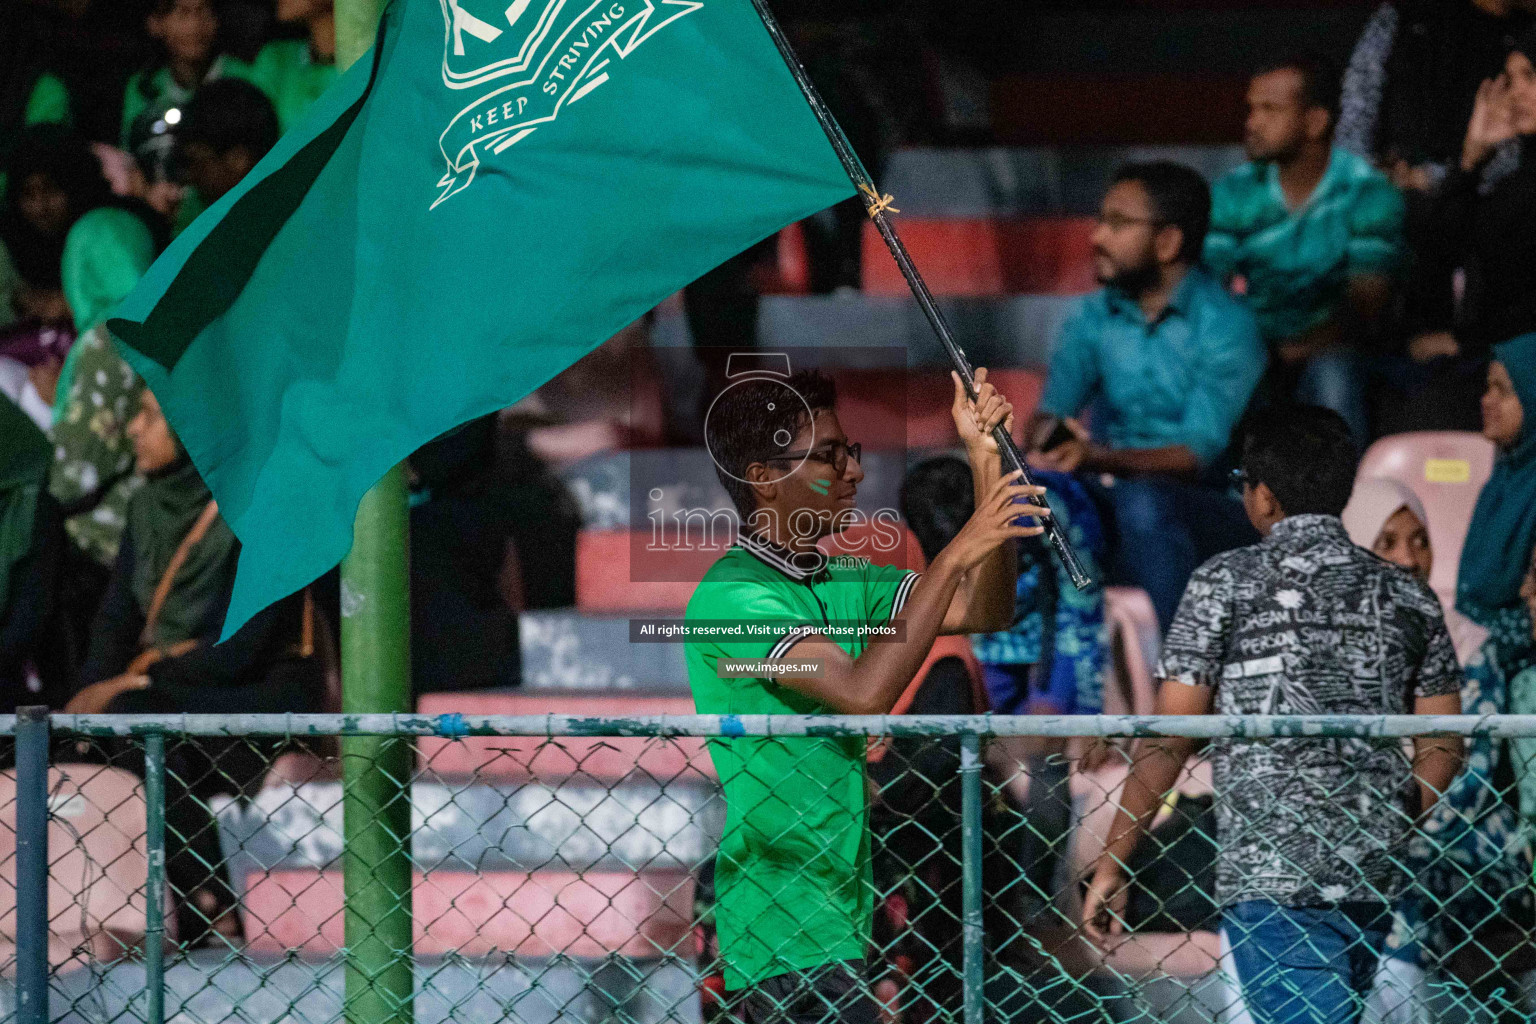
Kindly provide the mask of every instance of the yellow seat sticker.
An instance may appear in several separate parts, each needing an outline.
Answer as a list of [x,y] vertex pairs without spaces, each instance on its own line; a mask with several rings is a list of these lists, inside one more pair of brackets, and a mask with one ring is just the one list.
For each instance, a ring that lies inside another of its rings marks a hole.
[[1445,484],[1464,484],[1470,482],[1470,463],[1464,459],[1432,459],[1426,459],[1424,466],[1424,474],[1426,482]]

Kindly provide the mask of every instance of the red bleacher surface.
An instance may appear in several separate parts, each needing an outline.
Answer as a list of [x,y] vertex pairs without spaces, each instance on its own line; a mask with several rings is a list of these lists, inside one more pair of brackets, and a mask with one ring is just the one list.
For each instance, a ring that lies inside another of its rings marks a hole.
[[[54,967],[80,963],[80,949],[101,963],[116,960],[142,944],[146,926],[144,894],[148,864],[145,845],[146,816],[142,782],[128,771],[94,764],[55,764],[48,768],[49,816],[47,832],[49,853],[48,896],[49,917],[48,958]],[[14,965],[16,953],[16,782],[14,769],[0,774],[0,863],[10,865],[11,880],[0,888],[0,957]]]
[[[629,737],[614,738],[470,737],[459,740],[423,737],[416,742],[422,767],[441,777],[475,777],[483,781],[518,782],[578,777],[585,781],[616,782],[637,773],[659,781],[695,781],[715,777],[702,739]],[[691,715],[695,712],[692,696],[631,694],[611,691],[589,696],[535,691],[425,694],[419,699],[418,713],[428,715],[455,713],[470,715],[541,715],[551,713],[598,716]]]
[[632,572],[631,555],[632,545],[643,546],[647,539],[626,530],[597,531],[584,529],[578,534],[576,561],[576,605],[580,610],[595,612],[619,612],[660,609],[680,609],[685,606],[697,581],[731,541],[729,537],[721,538],[721,546],[713,549],[697,548],[686,550],[674,545],[664,552],[667,575],[672,576],[672,581],[655,581],[651,571]]
[[1246,112],[1245,97],[1249,78],[1245,75],[1128,74],[1123,76],[1021,75],[1000,78],[991,84],[993,130],[1001,145],[1040,145],[1230,144],[1240,140]]
[[[692,573],[689,578],[663,582],[631,579],[631,548],[645,544],[648,538],[644,533],[620,530],[602,531],[581,531],[577,545],[577,607],[582,611],[610,614],[633,612],[682,612],[701,577],[729,545],[726,537],[717,548],[665,552],[665,557],[681,559],[668,566],[669,573]],[[921,554],[916,540],[905,527],[892,523],[873,524],[865,520],[822,544],[828,554],[852,554],[865,556],[877,563],[920,569]],[[901,541],[893,543],[893,531],[900,530]]]
[[1356,479],[1383,477],[1397,480],[1411,489],[1425,505],[1433,555],[1431,586],[1443,600],[1453,602],[1460,555],[1478,495],[1491,472],[1495,453],[1493,444],[1477,433],[1445,431],[1404,433],[1381,438],[1365,452]]
[[[611,954],[645,957],[680,947],[691,927],[694,882],[686,872],[673,871],[487,872],[437,870],[428,875],[416,872],[413,892],[414,942],[417,955],[512,953],[532,957],[564,955],[596,959]],[[247,920],[260,923],[246,949],[252,953],[330,955],[344,947],[342,874],[339,870],[251,872],[243,905]]]
[[[937,295],[982,297],[1012,294],[1071,294],[1087,292],[1096,287],[1091,266],[1093,219],[1077,217],[1016,219],[899,217],[897,227],[902,239],[931,290]],[[873,224],[866,224],[863,238],[862,283],[864,292],[881,295],[907,295],[909,288]]]
[[[959,444],[952,417],[953,385],[948,370],[932,368],[905,370],[863,369],[839,369],[831,371],[837,385],[837,415],[847,436],[864,444],[866,449],[941,448]],[[1014,407],[1016,437],[1036,408],[1043,390],[1043,379],[1037,371],[1014,368],[988,368],[991,381]]]

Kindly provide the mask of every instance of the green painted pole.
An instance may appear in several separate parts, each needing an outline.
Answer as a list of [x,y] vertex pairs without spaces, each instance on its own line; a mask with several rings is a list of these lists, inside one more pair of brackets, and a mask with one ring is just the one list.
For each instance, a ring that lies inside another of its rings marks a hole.
[[[409,782],[415,751],[408,737],[352,737],[341,739],[344,790],[345,1024],[413,1024],[413,974]],[[341,637],[344,713],[410,712],[407,490],[404,471],[397,465],[364,497],[355,520],[353,548],[341,566]],[[374,42],[383,0],[335,0],[337,63],[344,69],[364,54]]]

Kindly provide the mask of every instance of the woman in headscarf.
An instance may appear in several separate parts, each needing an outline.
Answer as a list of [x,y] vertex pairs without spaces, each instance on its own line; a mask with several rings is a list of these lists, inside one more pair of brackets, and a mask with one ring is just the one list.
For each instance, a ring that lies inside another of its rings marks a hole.
[[[278,713],[317,710],[326,682],[323,665],[316,655],[316,618],[307,594],[295,595],[259,613],[223,644],[218,643],[234,582],[239,544],[221,517],[207,487],[168,426],[153,395],[146,390],[129,430],[139,471],[146,483],[133,496],[110,585],[92,627],[90,652],[80,678],[85,685],[66,708],[73,713]],[[258,787],[277,744],[242,740],[178,744],[167,755],[167,820],[189,845],[169,853],[166,873],[178,897],[181,940],[194,942],[237,931],[233,896],[221,865],[222,859],[206,802],[217,793],[244,795]]]
[[133,453],[125,428],[138,407],[141,381],[117,353],[102,323],[107,313],[128,294],[155,257],[155,240],[142,218],[122,208],[106,207],[87,212],[71,229],[62,256],[62,280],[79,337],[64,361],[55,393],[51,435],[56,451],[48,488],[63,510],[69,542],[66,584],[73,636],[84,638],[115,558],[129,498],[140,482],[133,470]]
[[14,403],[0,395],[0,711],[11,714],[19,704],[48,703],[48,695],[31,693],[26,688],[27,665],[40,657],[39,644],[53,608],[61,544],[56,508],[46,491],[46,478],[52,451],[44,435]]
[[[1383,1024],[1428,1024],[1434,976],[1460,978],[1478,1001],[1494,1010],[1515,1004],[1520,972],[1536,967],[1527,939],[1536,923],[1530,886],[1531,862],[1510,783],[1510,764],[1503,744],[1485,735],[1470,739],[1465,768],[1424,821],[1410,845],[1414,882],[1408,894],[1399,901],[1371,999]],[[1412,490],[1396,480],[1374,479],[1358,482],[1341,518],[1352,540],[1428,584],[1433,563],[1426,510]],[[1507,679],[1486,647],[1490,632],[1450,609],[1446,620],[1464,670],[1462,713],[1480,715],[1505,713],[1509,708]],[[1470,963],[1464,958],[1473,950],[1485,951],[1491,962]]]

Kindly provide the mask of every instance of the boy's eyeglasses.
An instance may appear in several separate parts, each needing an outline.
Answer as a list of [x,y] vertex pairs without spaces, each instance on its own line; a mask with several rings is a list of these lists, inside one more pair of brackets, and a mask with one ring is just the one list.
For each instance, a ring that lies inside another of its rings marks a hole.
[[764,461],[798,461],[802,459],[808,459],[831,466],[839,474],[844,471],[850,458],[857,463],[861,461],[862,447],[861,443],[847,443],[840,441],[833,441],[812,449],[786,453],[771,457]]

